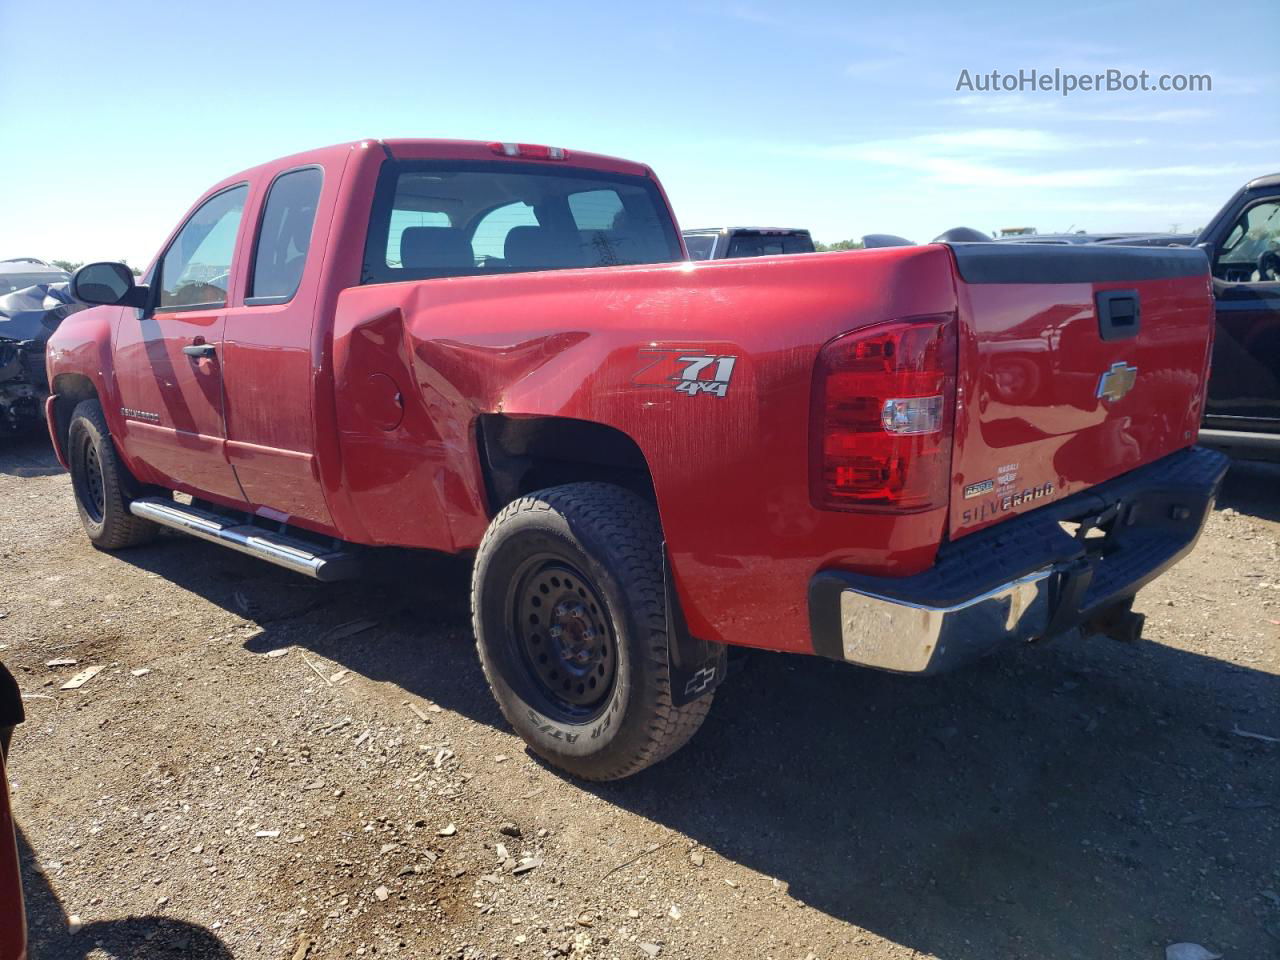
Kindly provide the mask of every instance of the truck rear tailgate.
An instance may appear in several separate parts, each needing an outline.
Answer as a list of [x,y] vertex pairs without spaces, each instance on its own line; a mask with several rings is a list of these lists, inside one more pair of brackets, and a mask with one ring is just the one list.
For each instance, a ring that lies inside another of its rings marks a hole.
[[949,530],[953,540],[1092,486],[1194,444],[1201,418],[1212,328],[1213,302],[1206,257],[1197,249],[976,243],[951,246],[956,263],[960,335]]

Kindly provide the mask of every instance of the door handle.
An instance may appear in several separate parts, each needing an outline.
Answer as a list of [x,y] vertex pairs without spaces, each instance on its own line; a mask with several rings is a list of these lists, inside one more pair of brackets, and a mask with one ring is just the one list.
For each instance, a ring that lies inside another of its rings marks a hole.
[[182,352],[190,357],[201,358],[213,358],[216,354],[216,345],[207,343],[193,343],[182,348]]

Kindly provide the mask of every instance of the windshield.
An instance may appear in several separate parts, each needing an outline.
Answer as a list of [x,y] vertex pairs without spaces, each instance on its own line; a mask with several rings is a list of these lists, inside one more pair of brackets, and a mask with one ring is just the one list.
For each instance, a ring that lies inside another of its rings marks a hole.
[[716,240],[715,235],[697,235],[689,236],[684,237],[690,260],[706,260],[711,258]]
[[808,233],[779,234],[762,234],[740,233],[734,235],[730,242],[727,257],[749,257],[814,252],[813,241]]
[[668,209],[651,179],[569,168],[552,168],[539,164],[466,164],[432,162],[426,163],[388,163],[383,169],[372,211],[363,282],[370,283],[457,276],[679,261],[680,247]]

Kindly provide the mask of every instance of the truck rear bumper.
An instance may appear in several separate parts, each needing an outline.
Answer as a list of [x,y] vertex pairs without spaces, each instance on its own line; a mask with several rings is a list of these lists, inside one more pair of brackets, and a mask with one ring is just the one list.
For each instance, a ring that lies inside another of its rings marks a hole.
[[1252,459],[1280,461],[1280,432],[1274,433],[1253,432],[1240,430],[1214,429],[1201,428],[1199,441],[1204,445],[1243,459]]
[[1008,644],[1063,635],[1130,600],[1138,590],[1190,552],[1198,538],[1230,461],[1224,454],[1198,447],[1182,451],[1067,498],[943,546],[932,569],[904,578],[875,577],[836,570],[820,571],[809,583],[809,611],[814,650],[820,655],[890,671],[927,674],[954,668]]

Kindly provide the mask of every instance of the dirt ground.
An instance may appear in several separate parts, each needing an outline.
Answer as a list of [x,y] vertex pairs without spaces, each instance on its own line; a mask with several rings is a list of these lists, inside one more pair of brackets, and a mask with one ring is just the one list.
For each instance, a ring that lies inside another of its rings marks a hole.
[[[1139,596],[1147,638],[1134,646],[1096,638],[1023,648],[950,676],[924,680],[880,674],[820,660],[752,653],[719,692],[708,723],[684,752],[631,780],[599,787],[568,781],[533,759],[504,724],[483,683],[469,634],[466,563],[399,558],[380,581],[324,586],[179,535],[117,556],[95,552],[80,533],[68,482],[42,441],[0,445],[0,653],[28,697],[10,773],[25,869],[33,958],[311,958],[818,958],[1162,958],[1167,944],[1190,940],[1234,960],[1280,956],[1280,740],[1280,703],[1280,467],[1238,464],[1195,554]],[[60,685],[89,665],[105,668],[77,690]]]

